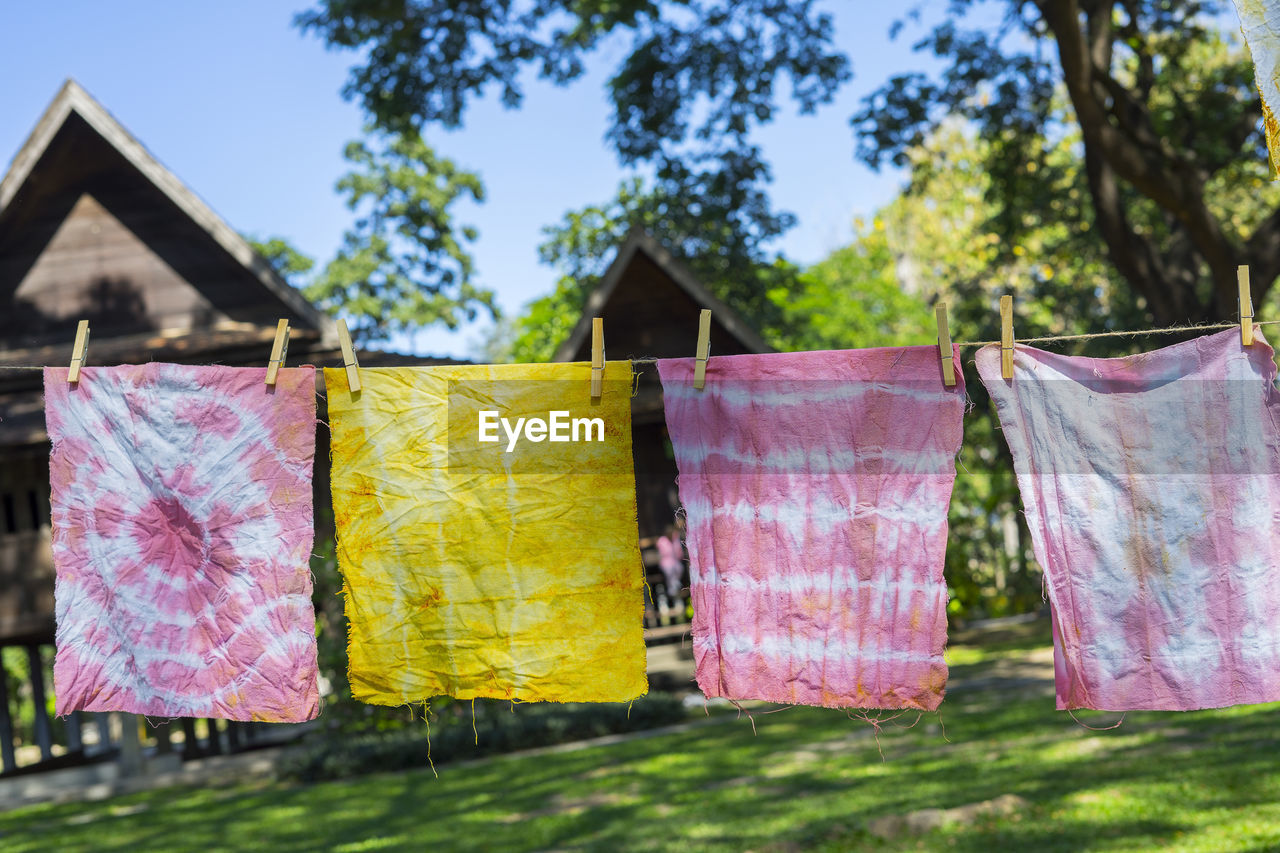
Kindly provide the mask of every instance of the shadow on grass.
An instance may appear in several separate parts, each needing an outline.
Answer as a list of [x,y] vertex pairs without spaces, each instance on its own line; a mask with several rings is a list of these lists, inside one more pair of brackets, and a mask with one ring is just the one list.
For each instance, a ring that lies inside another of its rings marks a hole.
[[[1055,709],[1043,624],[978,650],[953,670],[954,691],[937,715],[924,715],[912,729],[883,725],[878,744],[872,728],[831,710],[799,708],[755,716],[755,725],[731,718],[696,729],[572,752],[502,757],[466,767],[441,767],[438,781],[425,769],[314,784],[161,791],[87,805],[44,807],[0,815],[0,848],[16,850],[303,850],[482,849],[741,850],[955,849],[964,851],[1168,848],[1264,850],[1280,841],[1280,771],[1276,766],[1276,706],[1258,706],[1209,712],[1129,714],[1120,729],[1089,732]],[[1013,813],[886,840],[869,835],[868,823],[878,817],[981,803],[1010,793],[1027,802]]]

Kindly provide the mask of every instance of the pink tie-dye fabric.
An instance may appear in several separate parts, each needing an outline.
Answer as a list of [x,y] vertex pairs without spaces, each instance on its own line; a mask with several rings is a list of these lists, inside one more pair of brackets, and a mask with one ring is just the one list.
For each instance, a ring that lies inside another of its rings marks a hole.
[[1015,351],[1013,380],[1001,379],[999,347],[984,347],[976,357],[979,374],[992,396],[1012,454],[1036,556],[1045,572],[1053,617],[1058,708],[1187,710],[1280,700],[1280,524],[1279,401],[1271,349],[1256,330],[1254,344],[1245,348],[1238,328],[1135,356],[1107,359],[1069,357],[1020,346]]
[[853,351],[729,356],[710,360],[703,392],[692,388],[693,359],[658,360],[667,422],[679,473],[679,494],[687,515],[697,682],[707,696],[833,707],[936,709],[945,691],[946,588],[943,577],[948,508],[962,432],[963,378],[951,389],[943,386],[938,348],[924,346]]
[[56,713],[80,710],[285,722],[312,719],[318,712],[315,627],[309,559],[313,536],[312,482],[315,436],[315,371],[311,367],[280,370],[275,390],[264,385],[264,369],[151,364],[135,366],[84,368],[77,386],[68,385],[66,368],[45,368],[46,421],[53,447],[50,460],[52,535],[56,575]]

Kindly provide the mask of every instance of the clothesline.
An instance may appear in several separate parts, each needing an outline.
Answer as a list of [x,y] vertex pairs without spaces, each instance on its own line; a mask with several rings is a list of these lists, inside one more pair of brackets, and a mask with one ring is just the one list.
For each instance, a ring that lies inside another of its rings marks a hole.
[[[1069,335],[1047,336],[1027,338],[1015,338],[1013,343],[1024,344],[1113,337],[1134,337],[1146,335],[1167,334],[1195,331],[1213,331],[1239,327],[1241,323],[1230,323],[1182,326],[1132,331],[1117,331]],[[953,342],[955,346],[963,348],[1002,345],[1000,340],[991,341]],[[1280,325],[1280,320],[1252,322],[1254,327],[1272,325]],[[656,363],[658,358],[633,358],[629,360],[636,363]]]
[[[1192,325],[1133,331],[1118,331],[1069,335],[1049,336],[1015,339],[1013,343],[1034,343],[1114,337],[1134,337],[1146,335],[1178,333],[1192,331],[1211,331],[1239,327],[1240,322],[1203,325]],[[1001,340],[993,341],[955,342],[956,347],[979,347],[989,345],[1001,345]],[[1280,324],[1280,320],[1253,322],[1253,327]]]
[[[777,354],[770,378],[797,384],[831,369],[845,376],[903,376],[907,394],[855,382],[822,384],[797,394],[690,394],[695,359],[662,360],[657,365],[689,553],[698,684],[706,696],[833,707],[937,710],[946,688],[947,537],[967,400],[937,382],[938,348],[919,346]],[[263,393],[261,373],[228,367],[158,364],[147,370],[102,370],[90,395],[53,381],[44,396],[51,441],[50,500],[53,535],[59,614],[54,709],[301,722],[320,712],[316,636],[308,558],[314,547],[316,414],[312,368],[283,371],[275,394]],[[1243,347],[1233,324],[1126,365],[1122,395],[1099,393],[1087,359],[1024,348],[1016,370],[1030,377],[1038,364],[1068,362],[1063,383],[1006,383],[998,347],[984,347],[976,366],[1006,437],[1033,547],[1062,636],[1056,703],[1063,708],[1185,710],[1280,700],[1280,661],[1256,651],[1256,637],[1280,637],[1280,607],[1268,581],[1280,482],[1271,465],[1279,439],[1270,347]],[[488,365],[440,366],[429,384],[413,366],[368,371],[362,392],[330,395],[330,486],[348,629],[349,684],[355,700],[395,706],[445,695],[524,701],[629,701],[647,689],[641,619],[646,579],[637,554],[635,459],[625,429],[633,405],[626,394],[603,394],[590,412],[624,428],[566,455],[545,425],[517,459],[480,460],[445,413],[435,414],[440,386],[490,376]],[[472,397],[497,410],[567,412],[586,406],[585,364],[511,365],[503,379],[545,382],[536,393],[506,381]],[[758,376],[757,362],[725,358],[716,378],[732,385]],[[636,372],[621,359],[601,368],[612,384]]]
[[[1221,324],[1191,325],[1132,331],[1117,331],[1068,335],[1046,336],[1027,338],[1015,338],[1014,343],[1026,344],[1114,337],[1134,337],[1147,335],[1168,334],[1195,331],[1211,331],[1238,327],[1240,323],[1219,323]],[[992,341],[954,342],[955,346],[963,348],[1002,344],[999,340]],[[43,370],[45,366],[35,365],[0,365],[0,370]],[[634,363],[656,363],[660,359],[652,357],[627,359]],[[1256,321],[1251,325],[1256,326],[1280,325],[1280,319],[1270,321]]]

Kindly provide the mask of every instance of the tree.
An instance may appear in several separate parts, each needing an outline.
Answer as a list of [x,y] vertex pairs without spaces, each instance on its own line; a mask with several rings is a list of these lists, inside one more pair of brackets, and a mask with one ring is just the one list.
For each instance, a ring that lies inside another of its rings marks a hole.
[[[960,340],[990,340],[1000,337],[997,306],[1001,294],[1014,292],[1016,332],[1019,337],[1080,334],[1140,328],[1149,325],[1152,318],[1116,271],[1092,224],[1094,217],[1077,135],[1065,132],[1053,142],[1037,141],[1044,154],[1036,169],[1041,173],[1044,208],[1020,221],[1020,240],[1012,245],[1002,237],[999,227],[1023,201],[1005,199],[993,189],[997,180],[987,169],[993,144],[973,126],[954,121],[943,125],[906,156],[912,178],[910,188],[880,212],[903,273],[903,284],[912,291],[948,302],[954,334]],[[1057,346],[1082,355],[1117,355],[1134,342],[1110,338],[1061,344]]]
[[[991,223],[1002,247],[1013,248],[1052,204],[1056,176],[1044,168],[1047,148],[1071,131],[1078,135],[1096,237],[1157,323],[1226,318],[1235,313],[1235,266],[1247,262],[1260,300],[1280,273],[1280,197],[1267,187],[1259,105],[1245,51],[1226,48],[1217,24],[1229,7],[1218,0],[951,0],[915,49],[932,52],[947,63],[942,73],[897,75],[866,100],[854,118],[859,156],[871,164],[899,163],[949,116],[971,120],[991,145],[985,164],[1000,220]],[[523,70],[562,85],[581,76],[584,58],[615,36],[631,35],[630,47],[607,86],[615,109],[608,140],[625,164],[652,164],[657,188],[671,198],[710,199],[699,222],[725,221],[748,255],[790,226],[791,219],[768,208],[768,165],[749,139],[752,128],[773,119],[783,76],[802,111],[826,103],[849,75],[849,61],[831,46],[831,21],[808,0],[545,0],[519,5],[500,0],[325,0],[297,21],[335,46],[366,50],[365,59],[354,68],[346,90],[383,127],[460,124],[470,99],[495,85],[508,105],[521,104]],[[1218,208],[1213,201],[1227,182],[1247,182],[1257,200],[1247,215]]]
[[331,314],[342,314],[350,320],[354,339],[367,343],[438,321],[452,328],[484,309],[496,318],[492,292],[476,287],[472,280],[473,260],[459,240],[475,239],[474,228],[455,226],[450,208],[461,199],[483,197],[478,177],[437,156],[418,136],[394,136],[347,144],[346,159],[358,167],[341,178],[336,187],[347,195],[347,206],[360,212],[352,228],[345,233],[342,247],[318,274],[310,275],[316,263],[282,237],[245,238],[282,277]]
[[[991,340],[999,338],[997,303],[1000,293],[1015,292],[1015,330],[1019,337],[1091,333],[1187,319],[1156,314],[1155,305],[1118,273],[1112,245],[1102,236],[1106,219],[1095,211],[1097,178],[1065,84],[1050,80],[1044,124],[1004,121],[996,131],[999,95],[974,81],[963,110],[937,112],[889,155],[910,169],[910,189],[880,212],[905,287],[927,298],[948,300],[956,340]],[[1033,559],[1009,454],[983,386],[970,380],[966,390],[974,406],[965,423],[965,440],[951,508],[946,569],[953,611],[965,615],[996,615],[1034,608],[1042,602],[1041,574]],[[1247,143],[1204,182],[1204,206],[1241,245],[1280,207],[1280,192],[1266,181],[1265,158]],[[1127,225],[1168,262],[1189,263],[1190,241],[1176,217],[1134,188],[1121,188]],[[1186,71],[1246,109],[1253,96],[1242,81],[1227,88],[1213,82],[1231,78],[1241,61],[1240,50],[1207,30],[1183,58]],[[1081,355],[1117,356],[1152,347],[1150,338],[1099,338],[1055,343],[1053,349]],[[1203,263],[1188,287],[1208,317],[1215,299],[1207,264]],[[1166,67],[1171,83],[1151,97],[1166,110],[1195,86]],[[984,105],[992,112],[966,119],[964,110]],[[1197,144],[1209,146],[1213,137],[1202,130]],[[1212,116],[1187,122],[1212,126]],[[964,363],[971,366],[972,350],[964,351]],[[893,130],[890,114],[880,129]]]
[[348,143],[345,158],[357,167],[338,182],[337,189],[346,194],[346,205],[358,214],[354,226],[345,233],[342,248],[316,280],[304,288],[305,295],[331,314],[341,313],[352,321],[352,336],[362,342],[384,339],[393,333],[409,331],[437,321],[455,329],[463,319],[472,320],[482,308],[497,317],[492,293],[475,285],[472,259],[463,244],[476,238],[475,228],[455,225],[451,208],[462,199],[482,200],[484,191],[477,176],[442,158],[414,132]]
[[[939,76],[914,73],[896,76],[867,98],[853,121],[860,156],[873,167],[889,161],[901,164],[948,117],[960,116],[973,123],[989,145],[983,166],[991,177],[990,196],[1001,201],[992,226],[1002,245],[1016,247],[1053,201],[1054,171],[1042,168],[1059,137],[1077,133],[1093,222],[1111,261],[1159,324],[1229,318],[1236,312],[1236,264],[1251,265],[1256,296],[1263,297],[1280,274],[1280,196],[1265,189],[1265,143],[1260,128],[1260,108],[1246,54],[1225,44],[1211,16],[1223,13],[1222,4],[1208,0],[950,0],[947,15],[914,49],[930,51],[950,64]],[[1255,195],[1246,214],[1214,203],[1230,183],[1247,186]],[[999,9],[997,25],[962,27],[976,12]]]
[[[725,269],[757,264],[767,244],[795,223],[791,215],[773,211],[764,188],[770,180],[769,166],[751,139],[752,129],[775,117],[782,78],[790,80],[790,98],[806,113],[829,101],[850,74],[848,59],[831,48],[831,16],[815,12],[813,0],[547,0],[521,4],[501,0],[322,0],[295,20],[302,30],[318,33],[330,46],[363,51],[363,59],[353,68],[343,95],[361,103],[374,125],[391,133],[413,133],[431,125],[459,127],[470,100],[496,86],[505,105],[518,108],[523,98],[521,76],[528,68],[553,84],[566,85],[584,73],[584,59],[615,36],[630,35],[630,47],[607,85],[614,116],[606,137],[624,165],[653,167],[652,210],[675,201],[686,212],[670,220],[682,239],[717,246]],[[773,310],[762,288],[741,287],[730,301],[750,316]]]

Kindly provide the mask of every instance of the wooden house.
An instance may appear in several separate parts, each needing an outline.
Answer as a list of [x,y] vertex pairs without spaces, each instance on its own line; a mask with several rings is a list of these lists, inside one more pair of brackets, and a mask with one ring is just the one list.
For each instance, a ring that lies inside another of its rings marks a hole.
[[[290,320],[289,363],[339,364],[340,359],[331,322],[280,277],[250,245],[138,142],[122,125],[74,81],[63,85],[0,181],[0,771],[11,775],[23,763],[45,767],[85,759],[87,751],[113,752],[111,729],[104,715],[75,714],[56,722],[45,712],[54,633],[53,576],[50,543],[48,456],[39,365],[68,364],[77,320],[90,321],[89,365],[160,361],[265,366],[278,319]],[[39,754],[20,763],[15,752],[15,727],[30,753],[37,746]],[[229,727],[232,742],[248,731]],[[317,492],[328,489],[318,475]]]

